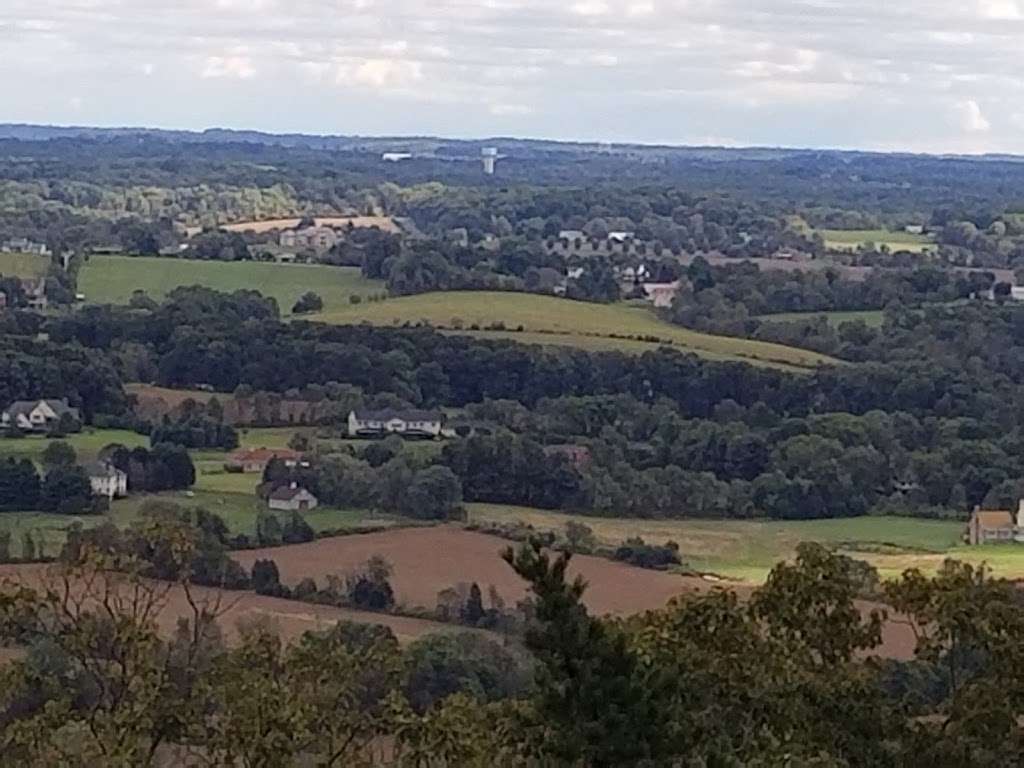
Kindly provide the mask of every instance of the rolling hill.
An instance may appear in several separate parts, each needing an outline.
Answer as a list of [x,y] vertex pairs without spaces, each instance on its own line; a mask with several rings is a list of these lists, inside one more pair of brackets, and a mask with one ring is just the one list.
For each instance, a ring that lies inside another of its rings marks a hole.
[[310,319],[333,324],[369,324],[387,326],[421,323],[451,332],[483,337],[510,338],[524,342],[594,349],[616,349],[627,352],[639,353],[667,345],[711,359],[740,361],[795,370],[839,363],[836,359],[814,352],[777,344],[700,333],[676,326],[662,320],[647,308],[620,304],[595,304],[532,294],[478,291],[429,293],[349,306],[317,315]]

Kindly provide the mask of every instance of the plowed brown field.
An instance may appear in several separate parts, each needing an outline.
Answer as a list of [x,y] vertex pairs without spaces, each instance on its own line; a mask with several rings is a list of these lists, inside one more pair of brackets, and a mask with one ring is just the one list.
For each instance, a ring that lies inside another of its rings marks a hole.
[[[455,626],[426,620],[314,605],[291,600],[268,597],[249,592],[225,592],[203,587],[193,587],[193,598],[211,605],[219,599],[224,611],[218,622],[229,642],[237,637],[239,623],[256,619],[269,619],[278,627],[282,636],[289,641],[298,638],[306,631],[327,629],[340,620],[388,626],[402,642],[406,642],[427,634],[458,630]],[[191,618],[192,612],[183,590],[175,586],[166,594],[164,607],[157,618],[161,631],[167,634],[173,633],[180,618]],[[47,566],[31,565],[0,565],[0,584],[6,580],[34,588],[45,578]]]

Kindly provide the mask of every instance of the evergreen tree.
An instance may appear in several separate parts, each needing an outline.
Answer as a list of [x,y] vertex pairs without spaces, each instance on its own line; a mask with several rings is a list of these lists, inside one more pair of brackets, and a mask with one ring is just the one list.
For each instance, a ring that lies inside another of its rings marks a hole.
[[536,707],[539,716],[548,726],[544,745],[554,758],[594,768],[620,768],[644,765],[658,760],[661,756],[661,715],[657,702],[658,684],[647,676],[628,648],[626,634],[615,626],[589,616],[581,601],[586,585],[578,576],[571,584],[565,578],[571,555],[563,551],[553,563],[536,539],[515,551],[510,547],[502,556],[528,584],[537,601],[536,624],[527,631],[526,644],[539,661]]
[[470,588],[469,594],[461,612],[461,619],[463,623],[472,626],[477,626],[485,614],[482,598],[482,594],[478,584],[474,582]]

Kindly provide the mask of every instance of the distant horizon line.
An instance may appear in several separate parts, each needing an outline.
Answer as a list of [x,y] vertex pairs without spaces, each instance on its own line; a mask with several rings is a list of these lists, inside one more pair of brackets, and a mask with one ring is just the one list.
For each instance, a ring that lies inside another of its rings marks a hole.
[[[492,142],[511,142],[603,148],[636,148],[650,150],[690,150],[750,152],[773,152],[855,154],[951,159],[993,159],[1024,160],[1024,153],[1000,152],[967,153],[961,152],[927,152],[892,149],[876,149],[836,146],[801,146],[754,144],[709,144],[587,139],[573,139],[526,136],[497,135],[473,137],[430,134],[399,134],[321,133],[297,131],[274,131],[256,128],[242,128],[211,126],[199,129],[136,125],[101,125],[0,121],[0,134],[9,129],[33,129],[67,133],[90,132],[173,134],[200,136],[219,133],[230,134],[247,134],[274,139],[367,140],[379,142],[392,141],[432,141],[476,144]],[[0,139],[19,138],[11,135],[0,135]]]

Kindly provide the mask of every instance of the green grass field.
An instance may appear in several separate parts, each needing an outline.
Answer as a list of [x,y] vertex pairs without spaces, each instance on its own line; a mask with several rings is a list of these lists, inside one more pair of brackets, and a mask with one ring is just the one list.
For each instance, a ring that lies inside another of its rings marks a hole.
[[[79,462],[95,460],[100,450],[111,443],[119,443],[131,448],[142,446],[149,447],[149,437],[131,431],[121,430],[87,429],[80,433],[70,435],[59,439],[69,444],[75,449]],[[0,438],[0,457],[12,456],[20,458],[25,457],[38,460],[48,444],[52,442],[51,438],[39,436],[30,436],[21,438]]]
[[383,291],[383,282],[364,279],[358,269],[315,265],[258,263],[254,262],[211,262],[166,258],[120,257],[92,257],[82,269],[79,278],[79,289],[90,303],[126,304],[135,290],[143,290],[157,301],[178,286],[199,285],[228,292],[240,289],[256,290],[277,300],[282,314],[288,314],[298,297],[308,291],[313,291],[323,298],[325,310],[336,311],[348,306],[351,294],[366,295]]
[[[148,502],[156,500],[172,502],[191,509],[202,508],[220,515],[233,534],[255,535],[255,521],[263,505],[254,495],[197,490],[190,496],[181,492],[155,495],[139,495],[115,501],[108,514],[95,516],[73,516],[36,512],[0,512],[0,533],[7,532],[11,534],[11,554],[19,558],[23,553],[22,545],[25,532],[30,533],[37,549],[37,554],[48,557],[57,557],[66,539],[68,529],[77,521],[88,529],[109,521],[122,528],[128,526],[137,519],[141,508]],[[316,532],[394,525],[400,521],[385,516],[371,515],[363,510],[345,510],[329,508],[318,508],[303,515]]]
[[1,253],[0,258],[0,276],[10,276],[22,278],[36,278],[45,275],[50,264],[50,260],[48,257],[29,254],[13,253]]
[[813,312],[796,312],[759,315],[757,319],[770,322],[785,322],[802,321],[824,316],[831,325],[838,326],[845,322],[853,322],[860,320],[870,327],[879,328],[884,322],[884,310],[865,310],[863,311],[835,311]]
[[[610,347],[630,351],[650,350],[666,344],[715,359],[738,360],[756,364],[805,369],[838,361],[817,353],[776,344],[698,333],[664,322],[648,309],[624,305],[603,305],[530,294],[485,292],[438,292],[349,306],[340,310],[317,315],[314,319],[335,324],[356,324],[364,322],[382,326],[422,322],[483,337],[490,332],[471,329],[474,324],[481,328],[501,321],[508,329],[522,326],[527,333],[497,332],[493,335],[528,342],[584,347],[596,340]],[[641,337],[658,339],[645,342]]]
[[825,241],[827,247],[834,250],[856,250],[857,247],[866,243],[872,243],[877,246],[885,245],[892,251],[907,251],[915,253],[922,253],[935,250],[937,245],[928,237],[900,231],[876,230],[847,230],[821,229],[816,231],[821,234]]
[[934,571],[947,556],[978,564],[986,562],[998,576],[1024,578],[1024,546],[968,547],[961,542],[964,525],[958,522],[885,517],[799,521],[681,520],[646,520],[576,516],[540,510],[498,505],[469,504],[470,520],[474,522],[503,522],[522,521],[542,530],[562,530],[567,521],[574,520],[590,526],[602,544],[614,545],[634,536],[640,536],[650,543],[678,542],[684,560],[694,569],[745,582],[760,583],[774,564],[792,556],[799,542],[815,541],[834,546],[841,551],[871,563],[885,576],[894,576],[911,567]]

